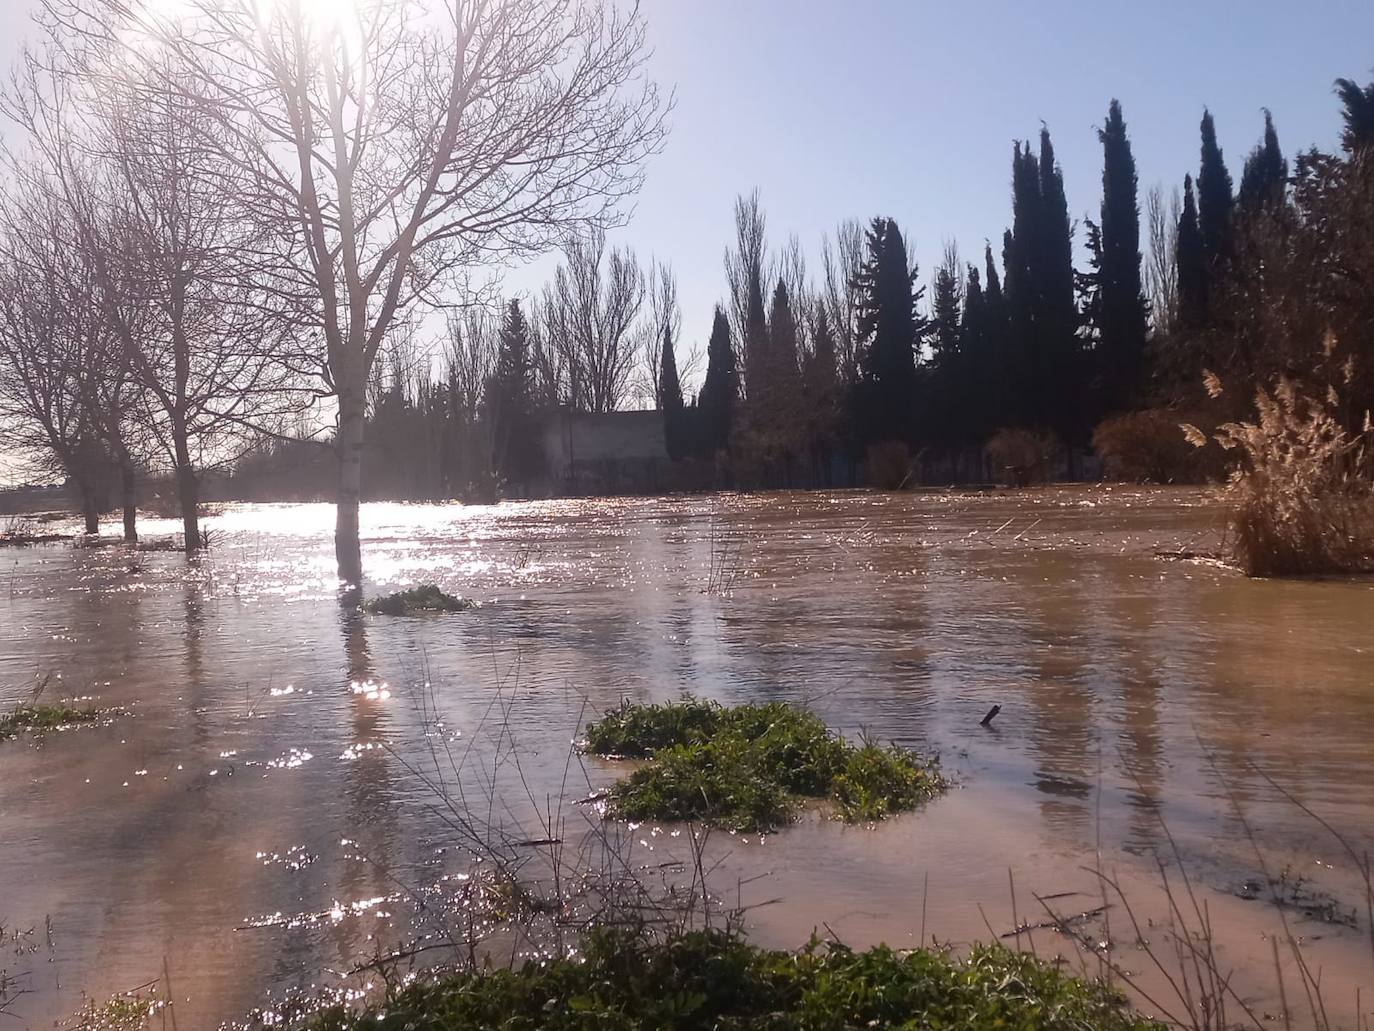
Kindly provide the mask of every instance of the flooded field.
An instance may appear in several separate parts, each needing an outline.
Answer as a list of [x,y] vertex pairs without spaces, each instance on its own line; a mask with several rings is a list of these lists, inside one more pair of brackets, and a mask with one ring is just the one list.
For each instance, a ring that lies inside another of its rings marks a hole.
[[[765,944],[800,945],[814,930],[854,945],[981,940],[1013,929],[1012,884],[1023,922],[1046,922],[1036,894],[1065,916],[1104,905],[1097,864],[1128,892],[1139,930],[1118,898],[1076,928],[1103,944],[1160,1004],[1172,997],[1138,937],[1171,951],[1158,861],[1178,885],[1180,857],[1243,1003],[1258,1015],[1279,1013],[1277,958],[1297,1026],[1311,1022],[1293,954],[1270,943],[1285,921],[1322,985],[1331,1022],[1355,1027],[1356,989],[1374,1006],[1374,974],[1363,891],[1353,860],[1304,806],[1363,848],[1374,845],[1374,585],[1368,581],[1266,582],[1155,554],[1216,548],[1221,515],[1204,492],[1089,489],[955,495],[801,494],[520,503],[493,507],[366,505],[363,516],[369,592],[431,581],[482,604],[469,612],[425,618],[342,618],[333,586],[332,510],[329,506],[239,506],[209,519],[218,544],[195,566],[177,554],[54,545],[0,551],[0,710],[21,702],[46,677],[50,697],[88,697],[113,712],[104,725],[0,743],[0,965],[15,986],[10,1027],[52,1027],[84,1002],[157,981],[170,987],[182,1029],[238,1018],[271,991],[330,985],[371,957],[463,917],[458,899],[473,867],[460,839],[472,825],[540,838],[554,812],[570,838],[596,817],[574,803],[622,772],[570,752],[583,721],[624,699],[662,700],[687,690],[725,702],[804,701],[839,730],[938,752],[959,786],[924,809],[875,828],[846,827],[813,815],[780,834],[713,839],[714,885]],[[632,837],[636,868],[656,870],[682,851],[673,828],[642,827]],[[1042,926],[1032,944],[1099,968],[1083,944]]]

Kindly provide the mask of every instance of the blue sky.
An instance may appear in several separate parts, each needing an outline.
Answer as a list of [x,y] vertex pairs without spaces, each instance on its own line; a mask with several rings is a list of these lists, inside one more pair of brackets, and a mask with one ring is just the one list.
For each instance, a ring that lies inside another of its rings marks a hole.
[[[1072,216],[1095,216],[1100,190],[1100,147],[1094,134],[1112,97],[1122,100],[1143,186],[1176,183],[1198,163],[1197,125],[1204,105],[1211,106],[1233,176],[1262,130],[1262,107],[1270,107],[1286,152],[1314,143],[1334,147],[1340,121],[1330,85],[1337,75],[1369,80],[1374,70],[1374,4],[1370,0],[1134,2],[1023,2],[931,3],[920,0],[643,0],[654,47],[652,74],[677,91],[671,137],[651,166],[631,224],[613,238],[672,264],[678,277],[687,344],[704,342],[713,303],[723,295],[722,252],[731,236],[733,197],[756,186],[760,188],[775,243],[796,232],[819,272],[819,237],[840,218],[889,214],[900,221],[927,277],[946,239],[956,239],[967,258],[980,253],[984,239],[998,240],[1009,219],[1009,157],[1012,140],[1037,135],[1042,120],[1049,125],[1065,175]],[[28,0],[0,0],[0,58],[9,61]],[[529,289],[547,273],[545,262],[510,276],[512,289]]]

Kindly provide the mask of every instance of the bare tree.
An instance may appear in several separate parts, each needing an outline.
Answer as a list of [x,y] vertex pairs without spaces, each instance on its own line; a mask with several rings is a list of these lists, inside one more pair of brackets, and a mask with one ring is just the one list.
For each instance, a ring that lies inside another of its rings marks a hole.
[[755,351],[766,348],[766,340],[764,283],[772,281],[771,269],[768,265],[766,234],[766,216],[761,206],[759,191],[755,189],[748,194],[737,197],[735,205],[736,240],[733,249],[726,247],[724,263],[729,292],[728,312],[732,337],[737,351],[737,367],[744,371],[743,390],[748,393],[750,366],[757,366],[766,356],[756,353],[751,356],[751,340]]
[[858,219],[849,219],[837,224],[833,238],[828,236],[822,241],[822,260],[824,280],[824,300],[829,310],[830,326],[835,336],[840,376],[844,383],[851,384],[857,380],[859,343],[857,324],[860,296],[855,274],[863,260],[864,248],[864,227]]
[[545,330],[567,367],[569,383],[569,403],[576,409],[600,414],[618,409],[627,398],[637,360],[639,339],[635,328],[647,293],[647,280],[631,249],[607,248],[604,231],[594,230],[588,235],[571,240],[564,249],[565,260],[545,294],[542,311]]
[[651,261],[646,290],[649,302],[649,311],[638,330],[641,363],[634,390],[637,399],[644,407],[661,408],[660,370],[665,332],[676,342],[680,339],[681,315],[677,298],[677,281],[670,265]]
[[92,75],[137,64],[148,73],[157,54],[172,54],[181,72],[193,77],[213,126],[199,141],[226,158],[218,184],[227,200],[270,229],[272,240],[257,253],[257,276],[297,306],[297,318],[318,337],[318,373],[336,399],[339,476],[335,547],[340,580],[356,586],[362,575],[358,522],[368,373],[394,323],[417,305],[434,303],[459,271],[537,252],[576,227],[602,226],[617,220],[621,201],[639,188],[643,159],[660,145],[666,106],[653,84],[644,80],[645,26],[638,9],[599,0],[364,0],[327,9],[290,0],[184,0],[174,22],[138,0],[44,0],[52,22],[80,34]]
[[93,284],[89,267],[82,262],[62,206],[39,176],[12,181],[0,198],[0,423],[15,457],[21,453],[48,470],[66,476],[77,491],[87,534],[97,534],[102,488],[110,458],[101,438],[99,420],[93,419],[83,384],[97,377],[105,354],[108,326],[86,298]]
[[1150,299],[1155,331],[1168,332],[1178,312],[1177,254],[1177,237],[1180,209],[1180,199],[1176,188],[1166,201],[1162,186],[1156,184],[1146,194],[1146,211],[1150,250],[1149,259],[1146,269],[1146,290]]

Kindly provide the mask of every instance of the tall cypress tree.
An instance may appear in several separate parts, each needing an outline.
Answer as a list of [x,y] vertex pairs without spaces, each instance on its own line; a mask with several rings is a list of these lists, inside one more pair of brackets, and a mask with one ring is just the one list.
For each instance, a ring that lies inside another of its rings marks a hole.
[[910,439],[914,425],[913,412],[916,388],[915,351],[924,330],[924,322],[917,313],[917,305],[924,291],[913,287],[917,272],[908,259],[904,239],[894,219],[874,218],[867,236],[868,257],[855,279],[860,292],[858,326],[863,345],[861,367],[862,405],[859,415],[869,441]]
[[532,422],[533,410],[534,370],[530,355],[529,328],[518,299],[511,299],[499,333],[496,368],[485,388],[487,415],[492,424],[494,444],[493,463],[495,470],[507,479],[522,479],[534,473],[537,457]]
[[1201,162],[1197,185],[1198,221],[1208,276],[1214,273],[1216,266],[1228,256],[1233,204],[1233,183],[1217,141],[1215,126],[1210,112],[1205,110],[1201,123]]
[[659,381],[659,396],[664,419],[665,445],[670,459],[675,461],[685,456],[688,450],[683,396],[675,356],[674,343],[670,326],[665,323],[660,358]]
[[698,399],[699,416],[701,431],[699,438],[702,453],[707,456],[729,447],[738,392],[735,353],[731,338],[728,319],[723,306],[717,305],[715,310],[712,331],[709,339],[707,372]]
[[1195,330],[1201,327],[1206,317],[1208,285],[1205,255],[1201,235],[1192,177],[1187,175],[1184,182],[1184,198],[1177,231],[1176,260],[1180,324],[1186,329]]
[[812,333],[812,347],[803,359],[802,372],[802,387],[808,442],[821,482],[828,482],[828,457],[836,436],[839,411],[839,384],[836,342],[826,306],[820,303],[817,307]]
[[928,398],[924,407],[930,437],[942,444],[952,444],[963,436],[963,423],[967,413],[966,364],[962,346],[961,324],[963,319],[960,268],[948,260],[937,268],[934,279],[927,339],[931,348],[931,365],[926,378]]
[[1148,313],[1142,285],[1137,172],[1119,101],[1112,99],[1106,124],[1098,133],[1104,151],[1103,184],[1100,231],[1100,253],[1097,336],[1108,409],[1124,407],[1137,395],[1144,367]]
[[770,342],[763,298],[763,286],[755,268],[748,284],[744,329],[743,351],[744,365],[744,393],[751,398],[758,392],[766,391],[765,383],[770,365]]
[[1043,355],[1040,365],[1042,372],[1037,388],[1036,424],[1054,429],[1069,442],[1084,435],[1087,430],[1080,410],[1082,402],[1080,355],[1072,246],[1072,233],[1062,171],[1055,158],[1048,128],[1041,128],[1039,171],[1041,192],[1040,243],[1033,275],[1039,296],[1036,317],[1037,350]]
[[958,361],[960,349],[960,325],[962,317],[961,290],[957,269],[942,264],[937,270],[934,280],[928,338],[931,348],[931,361],[937,371],[953,368]]
[[1239,208],[1248,214],[1269,208],[1282,201],[1288,176],[1288,164],[1281,151],[1270,111],[1266,107],[1264,111],[1265,125],[1263,139],[1251,152],[1244,164],[1238,200]]

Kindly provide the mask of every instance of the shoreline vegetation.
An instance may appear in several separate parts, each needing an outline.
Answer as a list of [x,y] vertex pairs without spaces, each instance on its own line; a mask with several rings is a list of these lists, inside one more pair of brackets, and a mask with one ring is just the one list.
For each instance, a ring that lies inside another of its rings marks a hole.
[[585,751],[608,759],[641,760],[643,764],[610,789],[606,799],[608,816],[626,820],[701,821],[730,831],[765,832],[793,822],[806,800],[822,800],[844,822],[874,822],[918,807],[948,788],[936,758],[925,758],[908,749],[867,740],[855,746],[832,732],[813,713],[781,702],[727,707],[690,696],[662,704],[625,703],[586,727]]
[[1036,1029],[1044,1031],[1162,1031],[1164,1025],[1131,1013],[1122,995],[1098,983],[1073,977],[1031,956],[999,946],[974,946],[964,957],[940,948],[897,951],[884,946],[856,952],[836,942],[816,939],[797,952],[761,949],[730,930],[690,931],[656,942],[635,931],[597,929],[583,938],[581,957],[528,962],[510,969],[425,975],[387,990],[381,1000],[359,1011],[341,1004],[299,1013],[280,1009],[248,1027],[314,1031],[401,1031],[405,1029],[544,1031],[593,1031],[772,1029],[776,1031],[840,1028]]

